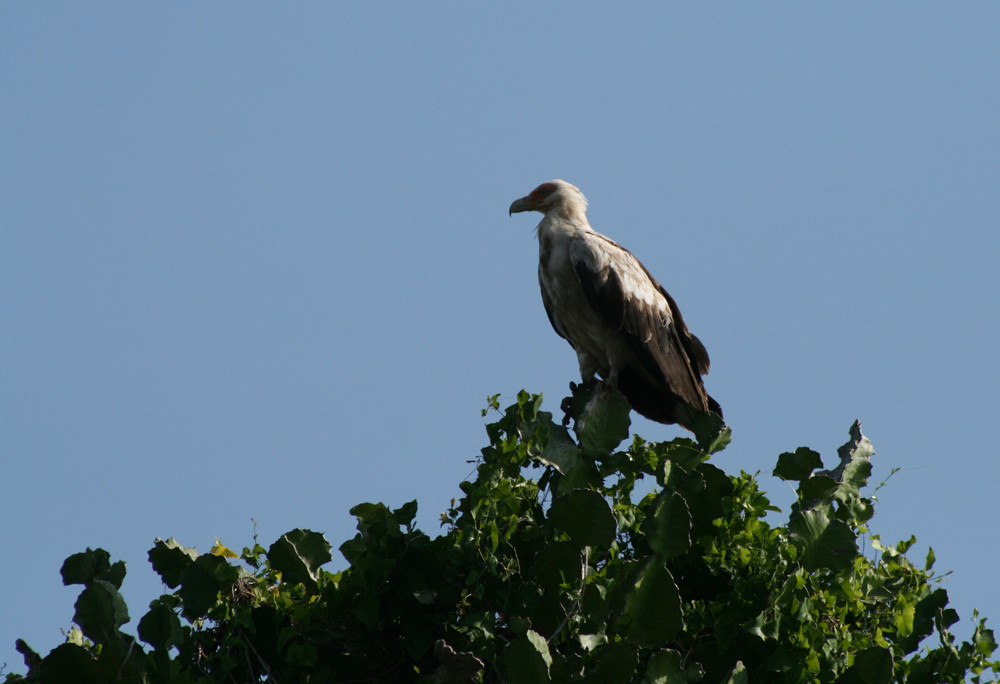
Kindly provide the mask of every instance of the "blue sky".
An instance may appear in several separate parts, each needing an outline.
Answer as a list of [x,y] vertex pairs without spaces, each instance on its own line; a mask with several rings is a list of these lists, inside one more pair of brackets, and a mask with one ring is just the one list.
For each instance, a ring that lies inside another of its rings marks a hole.
[[[575,355],[549,327],[536,289],[535,215],[507,216],[508,203],[550,178],[565,178],[588,194],[592,225],[632,250],[669,290],[713,358],[706,386],[724,407],[735,441],[716,462],[731,472],[758,471],[773,500],[787,511],[791,489],[769,475],[780,452],[808,444],[831,462],[856,417],[876,446],[874,484],[901,468],[881,491],[872,527],[888,542],[917,535],[916,561],[932,546],[967,635],[973,607],[1000,621],[996,484],[1000,479],[998,267],[1000,210],[1000,6],[993,4],[631,4],[215,4],[0,3],[0,306],[2,347],[0,545],[0,664],[23,673],[15,637],[47,653],[70,625],[77,590],[60,585],[61,560],[87,547],[103,547],[129,565],[124,589],[134,624],[162,589],[145,557],[156,536],[208,551],[216,536],[231,547],[270,542],[296,526],[323,531],[335,547],[353,535],[352,504],[419,500],[419,523],[430,534],[486,440],[480,410],[491,393],[509,402],[520,388],[543,393],[552,411],[577,373]],[[634,428],[647,439],[670,439],[678,429],[636,420]]]

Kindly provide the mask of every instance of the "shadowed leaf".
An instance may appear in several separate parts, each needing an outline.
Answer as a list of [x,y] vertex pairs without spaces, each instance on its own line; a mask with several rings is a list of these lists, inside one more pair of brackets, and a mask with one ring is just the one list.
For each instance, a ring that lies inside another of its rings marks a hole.
[[148,552],[148,557],[153,569],[157,572],[168,587],[175,588],[180,584],[182,571],[199,556],[194,548],[185,548],[172,538],[165,541],[156,538],[153,548]]
[[188,564],[181,573],[179,595],[183,603],[183,614],[187,619],[203,618],[219,599],[219,592],[231,586],[239,578],[239,571],[222,557],[205,554]]
[[95,550],[88,548],[86,551],[69,556],[64,562],[60,572],[64,585],[79,584],[87,584],[104,573],[111,569],[110,554],[106,550],[99,548]]
[[614,516],[608,504],[599,492],[587,489],[577,489],[554,500],[548,516],[555,527],[566,532],[574,542],[580,546],[593,546],[608,547],[614,538],[617,528]]
[[809,478],[813,470],[822,467],[822,460],[818,453],[806,447],[800,447],[794,452],[787,452],[779,455],[777,464],[773,471],[773,475],[787,481],[801,481]]
[[649,541],[650,547],[660,555],[664,560],[668,560],[687,551],[691,544],[690,538],[691,518],[687,504],[682,496],[675,491],[665,491],[658,495],[652,517],[649,522],[650,528]]
[[303,583],[315,590],[320,567],[331,560],[331,546],[322,534],[308,530],[296,529],[285,534],[269,548],[267,555],[272,567],[280,571],[286,581],[293,583]]
[[642,646],[649,647],[663,645],[676,635],[684,627],[679,591],[670,572],[659,559],[654,557],[646,565],[640,574],[633,589],[628,595],[622,617],[626,631]]
[[145,642],[157,649],[168,649],[181,643],[183,637],[183,633],[179,619],[175,612],[168,604],[161,600],[154,600],[149,611],[140,620],[138,624],[138,635]]
[[100,580],[92,580],[81,593],[76,602],[75,607],[74,621],[86,636],[95,642],[110,639],[121,626],[130,620],[124,598],[111,583]]
[[852,563],[858,552],[854,533],[846,523],[836,519],[830,519],[823,510],[811,509],[791,515],[789,529],[794,540],[801,544],[804,551],[803,562],[808,569],[829,568],[835,570],[843,569]]
[[682,655],[676,650],[663,650],[653,654],[649,661],[644,678],[642,680],[643,684],[687,684],[701,681],[704,671],[698,663],[686,668],[682,663]]
[[504,657],[507,673],[507,681],[511,684],[546,684],[550,682],[549,667],[551,660],[547,643],[536,633],[529,630],[526,636],[519,638],[509,644],[504,651]]
[[893,673],[893,660],[891,652],[887,648],[874,647],[855,653],[853,664],[836,680],[835,684],[887,684],[892,681]]

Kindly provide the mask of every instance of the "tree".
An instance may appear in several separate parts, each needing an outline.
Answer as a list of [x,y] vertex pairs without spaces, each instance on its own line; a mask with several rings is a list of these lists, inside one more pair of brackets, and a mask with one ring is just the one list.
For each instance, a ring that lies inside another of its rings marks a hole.
[[[358,534],[339,547],[350,566],[337,573],[321,569],[331,558],[331,545],[317,532],[293,529],[266,549],[255,543],[238,554],[219,544],[202,555],[171,540],[157,540],[148,558],[172,592],[155,599],[138,624],[138,640],[122,631],[129,614],[119,592],[126,570],[101,549],[68,557],[62,569],[63,583],[83,585],[68,640],[43,657],[17,642],[29,668],[27,676],[7,675],[7,682],[420,682],[446,684],[473,682],[625,684],[742,683],[978,682],[1000,670],[993,633],[980,618],[970,640],[959,643],[948,629],[959,619],[933,570],[933,551],[920,569],[904,555],[915,539],[888,546],[868,530],[874,502],[862,493],[870,476],[872,447],[856,422],[836,468],[823,471],[820,455],[804,447],[779,456],[774,475],[796,483],[798,495],[785,525],[773,526],[763,518],[774,509],[751,474],[728,475],[709,461],[730,439],[721,423],[700,425],[700,438],[648,444],[638,436],[619,450],[629,433],[628,404],[614,391],[577,388],[564,405],[568,418],[560,425],[541,409],[541,397],[523,392],[502,413],[495,396],[486,412],[496,412],[472,482],[461,482],[463,497],[440,516],[444,532],[435,539],[415,528],[416,500],[394,510],[380,503],[357,504]],[[878,553],[870,558],[859,551],[860,536]],[[641,495],[645,478],[657,486]]]

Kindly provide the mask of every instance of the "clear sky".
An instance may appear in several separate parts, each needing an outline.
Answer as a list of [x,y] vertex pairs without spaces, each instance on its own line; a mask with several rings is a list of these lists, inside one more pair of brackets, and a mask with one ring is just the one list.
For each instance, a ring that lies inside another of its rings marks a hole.
[[[543,393],[552,411],[578,373],[574,353],[549,327],[536,288],[535,214],[507,217],[507,205],[546,179],[565,178],[588,194],[592,225],[632,250],[669,290],[713,359],[706,386],[724,407],[735,441],[715,462],[731,472],[759,470],[765,487],[787,513],[791,488],[770,476],[778,454],[807,444],[832,461],[856,417],[876,446],[873,483],[901,469],[880,492],[873,529],[890,542],[917,535],[916,562],[933,546],[966,635],[974,606],[1000,626],[998,289],[1000,281],[1000,5],[993,3],[694,4],[690,3],[62,3],[0,2],[0,460],[0,663],[23,673],[15,637],[45,652],[62,641],[79,588],[62,588],[58,571],[65,556],[98,545],[129,565],[124,589],[134,625],[163,589],[145,558],[156,536],[208,551],[216,537],[231,547],[270,542],[295,526],[320,530],[336,547],[355,533],[348,509],[361,501],[420,502],[419,523],[430,535],[486,439],[480,411],[490,393],[509,403],[520,388]],[[633,426],[647,439],[672,439],[678,429],[637,420]]]

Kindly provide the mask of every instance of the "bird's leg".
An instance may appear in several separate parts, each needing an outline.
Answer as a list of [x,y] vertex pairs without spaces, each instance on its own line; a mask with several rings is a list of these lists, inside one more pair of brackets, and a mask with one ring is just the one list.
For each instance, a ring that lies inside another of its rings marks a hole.
[[597,383],[597,362],[587,353],[578,351],[578,360],[582,382],[587,388],[593,388]]
[[607,378],[605,380],[605,384],[612,388],[617,389],[618,379],[618,368],[613,366],[610,371]]

